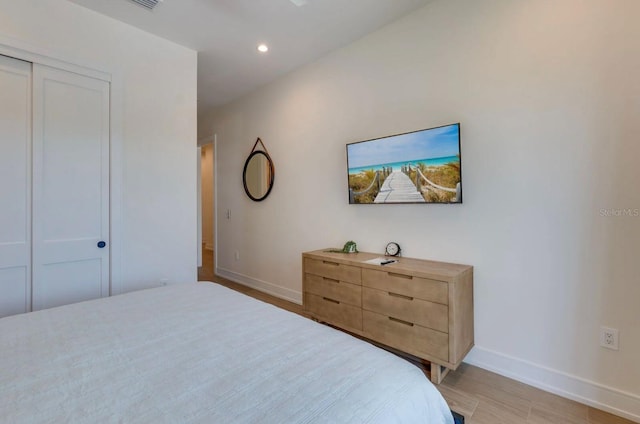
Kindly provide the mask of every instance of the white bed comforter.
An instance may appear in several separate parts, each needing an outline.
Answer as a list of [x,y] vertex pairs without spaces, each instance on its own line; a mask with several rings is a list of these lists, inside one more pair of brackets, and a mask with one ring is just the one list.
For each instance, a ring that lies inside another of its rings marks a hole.
[[0,319],[0,422],[5,423],[398,423],[453,423],[446,402],[418,368],[382,350],[340,332],[212,283],[196,283],[159,288]]

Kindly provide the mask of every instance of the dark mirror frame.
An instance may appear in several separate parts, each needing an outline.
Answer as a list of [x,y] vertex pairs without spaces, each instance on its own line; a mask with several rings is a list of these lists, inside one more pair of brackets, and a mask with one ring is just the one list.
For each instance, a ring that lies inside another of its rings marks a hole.
[[[254,201],[262,201],[267,198],[271,191],[273,187],[274,181],[274,167],[273,162],[271,158],[267,152],[259,150],[252,152],[249,156],[245,162],[243,172],[243,184],[245,192],[250,199]],[[267,160],[269,168],[269,175],[268,188],[265,194],[260,197],[255,197],[250,191],[247,185],[246,177],[247,169],[251,160],[255,155],[263,155]]]

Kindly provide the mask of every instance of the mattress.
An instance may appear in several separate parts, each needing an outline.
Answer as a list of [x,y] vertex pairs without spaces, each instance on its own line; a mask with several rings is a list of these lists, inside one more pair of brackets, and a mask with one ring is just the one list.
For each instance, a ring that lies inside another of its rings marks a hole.
[[451,414],[443,398],[417,367],[389,353],[341,332],[212,283],[191,283],[152,289],[0,319],[0,423],[407,423],[452,423]]

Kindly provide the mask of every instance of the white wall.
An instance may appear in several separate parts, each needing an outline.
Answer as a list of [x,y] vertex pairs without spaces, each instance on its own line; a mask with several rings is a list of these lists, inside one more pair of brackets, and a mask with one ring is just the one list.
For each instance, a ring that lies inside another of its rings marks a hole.
[[[231,209],[231,219],[218,220],[218,272],[283,297],[300,300],[302,252],[357,240],[360,250],[381,252],[388,240],[398,241],[406,255],[475,265],[476,346],[468,361],[618,413],[640,420],[640,316],[637,311],[640,295],[639,266],[640,216],[606,216],[612,209],[639,208],[640,106],[640,2],[633,0],[440,0],[407,17],[200,119],[200,131],[218,135],[218,216]],[[464,205],[347,205],[345,143],[461,121]],[[241,174],[244,161],[258,135],[264,141],[275,163],[275,186],[268,200],[252,203],[243,192]],[[616,352],[599,347],[600,324],[620,329],[620,350]]]
[[111,199],[121,206],[121,214],[113,214],[120,234],[113,234],[112,244],[120,247],[120,267],[114,273],[117,279],[115,291],[128,291],[157,285],[164,277],[170,282],[196,281],[196,245],[196,87],[197,53],[66,1],[56,0],[0,0],[0,35],[3,41],[66,61],[104,71],[114,76],[113,91],[117,110],[111,117],[117,124],[112,136],[116,168],[112,174],[118,199]]

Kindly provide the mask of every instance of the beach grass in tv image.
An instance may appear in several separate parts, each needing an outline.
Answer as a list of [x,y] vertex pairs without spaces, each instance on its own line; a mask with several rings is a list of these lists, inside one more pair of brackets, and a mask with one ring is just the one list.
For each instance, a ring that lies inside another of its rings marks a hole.
[[462,203],[460,140],[460,123],[370,140],[347,144],[347,153],[349,200],[350,204],[431,203]]

